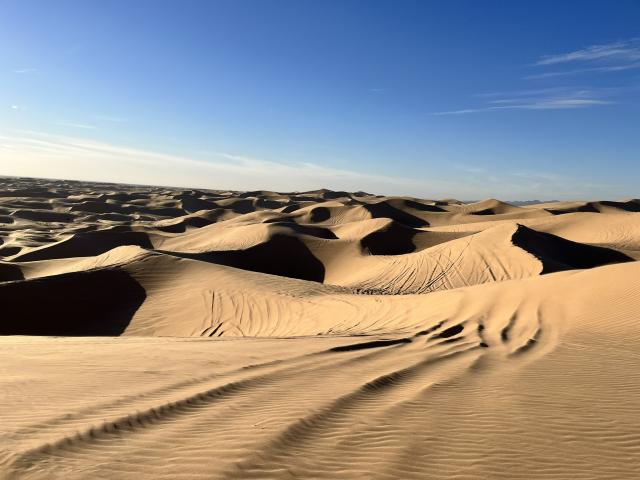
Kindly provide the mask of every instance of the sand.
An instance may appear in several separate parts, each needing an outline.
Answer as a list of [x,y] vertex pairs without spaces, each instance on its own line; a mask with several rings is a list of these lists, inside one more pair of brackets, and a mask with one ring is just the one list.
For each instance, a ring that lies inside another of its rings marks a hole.
[[640,470],[640,213],[640,200],[559,202],[518,206],[491,199],[473,203],[322,190],[296,193],[207,191],[2,177],[0,193],[0,478],[249,479],[316,478],[320,479],[635,478]]

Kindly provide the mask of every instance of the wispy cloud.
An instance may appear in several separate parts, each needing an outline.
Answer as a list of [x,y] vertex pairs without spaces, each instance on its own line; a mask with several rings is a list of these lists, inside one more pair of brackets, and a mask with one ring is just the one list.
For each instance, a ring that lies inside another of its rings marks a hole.
[[612,104],[614,102],[606,100],[594,99],[568,98],[556,98],[554,99],[547,99],[541,100],[528,104],[514,105],[502,108],[515,108],[536,110],[545,109],[564,109],[583,108],[592,106]]
[[[631,92],[635,87],[627,82],[627,86],[589,88],[579,87],[554,86],[536,89],[526,89],[510,92],[493,92],[476,94],[475,98],[484,100],[483,104],[433,113],[433,115],[460,115],[483,112],[521,110],[551,110],[580,109],[620,103],[619,98],[623,92]],[[550,79],[590,73],[609,72],[620,72],[640,68],[640,37],[627,40],[590,46],[582,49],[559,54],[545,55],[529,66],[535,68],[536,72],[524,77],[525,80],[538,79]],[[566,66],[572,67],[564,70],[543,71],[548,67]]]
[[16,110],[20,110],[23,108],[20,106],[15,104],[11,104],[13,105],[10,105],[10,109],[14,110],[18,111]]
[[15,69],[14,68],[13,73],[20,74],[29,74],[37,72],[37,69],[33,68],[22,68],[20,69]]
[[550,95],[564,93],[567,89],[563,87],[550,87],[548,88],[532,89],[528,89],[513,91],[502,91],[486,92],[475,94],[474,97],[483,98],[492,98],[510,96],[516,96],[520,97],[535,96]]
[[491,110],[491,108],[479,108],[475,109],[464,109],[448,111],[437,112],[433,112],[432,115],[440,116],[443,115],[460,115],[485,111]]
[[453,196],[465,199],[495,196],[512,199],[551,198],[573,198],[595,194],[607,196],[619,190],[604,190],[606,186],[589,184],[578,178],[570,178],[551,172],[503,171],[485,167],[481,164],[456,164],[452,177],[404,178],[327,167],[306,161],[290,163],[262,159],[234,153],[214,152],[195,157],[156,152],[82,138],[28,131],[14,131],[0,134],[0,174],[7,175],[73,179],[219,189],[250,190],[269,189],[277,191],[308,190],[324,187],[340,190],[363,190],[386,194],[414,195],[426,198],[443,198]]
[[458,165],[454,165],[455,169],[466,173],[475,174],[483,173],[487,172],[487,168],[470,165],[456,164]]
[[591,73],[618,72],[640,68],[640,38],[631,39],[604,44],[594,45],[581,49],[565,53],[543,56],[532,65],[539,68],[572,65],[578,68],[539,73],[528,75],[525,79],[539,79],[577,75]]
[[58,122],[57,125],[67,127],[89,130],[92,130],[97,128],[93,125],[77,123],[62,122]]
[[33,132],[18,132],[8,135],[0,135],[0,170],[3,174],[75,179],[111,181],[115,182],[249,190],[265,188],[284,191],[294,187],[301,190],[324,187],[345,190],[367,190],[385,193],[404,193],[431,186],[434,190],[445,191],[442,186],[432,182],[410,178],[395,177],[327,167],[308,162],[287,163],[255,158],[238,154],[214,152],[195,158],[139,149],[82,138]]
[[640,62],[636,62],[624,65],[614,65],[598,67],[588,68],[574,69],[562,71],[555,71],[536,74],[528,75],[523,78],[528,80],[550,78],[557,77],[562,77],[573,76],[593,72],[616,72],[640,68]]
[[600,98],[596,98],[596,92],[588,90],[565,91],[550,95],[531,95],[531,91],[519,92],[503,92],[504,98],[487,97],[487,98],[494,98],[485,102],[485,104],[476,108],[469,108],[457,110],[438,112],[433,113],[433,115],[458,115],[494,111],[523,110],[553,110],[586,108],[590,107],[610,104],[614,102]]
[[640,38],[635,38],[627,40],[605,44],[595,45],[566,53],[551,55],[546,55],[540,58],[535,64],[539,66],[559,64],[573,62],[595,62],[612,61],[633,62],[640,61]]

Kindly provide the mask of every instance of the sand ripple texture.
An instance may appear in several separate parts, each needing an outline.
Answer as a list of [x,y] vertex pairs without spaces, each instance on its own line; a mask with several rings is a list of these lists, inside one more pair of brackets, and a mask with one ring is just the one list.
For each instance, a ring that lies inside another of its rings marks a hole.
[[1,178],[0,199],[0,478],[15,479],[496,479],[637,479],[640,471],[640,238],[640,200],[573,202],[515,205],[491,199],[473,203],[322,190],[296,193],[208,191],[19,178]]

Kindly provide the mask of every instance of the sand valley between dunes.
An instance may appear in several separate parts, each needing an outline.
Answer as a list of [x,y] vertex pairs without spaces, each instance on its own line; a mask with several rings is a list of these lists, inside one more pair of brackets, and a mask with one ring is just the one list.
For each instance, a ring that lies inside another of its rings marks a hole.
[[557,202],[519,206],[491,199],[473,203],[322,190],[299,193],[211,191],[0,177],[0,478],[5,479],[514,479],[639,479],[640,473],[640,200]]

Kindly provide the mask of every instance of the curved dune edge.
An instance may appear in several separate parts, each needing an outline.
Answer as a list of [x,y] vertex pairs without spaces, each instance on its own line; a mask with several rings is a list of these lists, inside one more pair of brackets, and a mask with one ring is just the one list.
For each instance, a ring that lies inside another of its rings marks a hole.
[[640,356],[640,262],[639,200],[555,203],[518,206],[492,199],[471,203],[320,190],[309,192],[222,192],[25,179],[5,179],[0,197],[0,335],[1,395],[0,478],[32,479],[317,478],[417,479],[430,478],[634,478],[640,467]]
[[[530,478],[533,470],[542,478],[630,478],[637,467],[637,419],[628,413],[640,407],[637,346],[640,330],[635,314],[640,307],[640,271],[636,262],[580,271],[565,272],[438,293],[394,298],[415,304],[411,310],[420,312],[420,324],[405,323],[406,332],[382,335],[202,340],[160,338],[82,339],[74,340],[5,336],[0,350],[4,367],[15,372],[19,361],[21,378],[40,386],[8,389],[0,418],[8,435],[0,450],[0,470],[11,478],[53,478],[63,473],[73,479],[99,476],[171,478],[185,474],[215,478],[334,478],[338,477],[401,478]],[[215,452],[217,461],[202,461],[203,456]],[[22,400],[27,390],[36,410]],[[432,297],[431,305],[418,302]],[[609,438],[603,449],[601,438]]]
[[[549,234],[541,234],[525,227],[508,225],[449,242],[453,246],[431,253],[428,249],[420,253],[418,269],[411,255],[385,258],[386,262],[378,266],[381,275],[370,265],[362,270],[367,276],[351,282],[351,288],[327,285],[219,265],[224,257],[206,261],[150,252],[136,247],[121,247],[94,258],[54,261],[57,273],[52,275],[50,261],[30,263],[23,269],[34,277],[0,284],[0,300],[7,314],[0,323],[0,334],[49,335],[236,336],[291,336],[409,332],[421,326],[423,310],[436,308],[448,298],[459,298],[465,285],[473,285],[475,271],[482,271],[486,276],[475,279],[475,284],[494,284],[498,292],[505,286],[495,281],[532,277],[546,271],[557,271],[575,268],[577,263],[586,268],[605,264],[632,261],[628,256],[614,250],[574,243]],[[286,243],[283,248],[292,259],[299,254]],[[261,251],[257,248],[250,257],[259,265]],[[67,301],[68,292],[74,292],[79,298],[72,302]],[[35,296],[41,299],[37,304],[25,301]],[[435,290],[453,290],[446,296]],[[430,295],[410,294],[416,290]],[[111,328],[109,322],[123,326]]]

